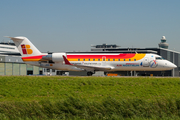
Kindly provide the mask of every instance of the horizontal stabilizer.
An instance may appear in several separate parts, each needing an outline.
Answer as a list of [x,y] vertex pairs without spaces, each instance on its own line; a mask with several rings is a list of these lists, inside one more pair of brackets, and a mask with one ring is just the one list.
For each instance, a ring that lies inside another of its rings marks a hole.
[[12,40],[24,40],[24,39],[16,37],[15,37],[3,36],[9,38]]
[[22,36],[16,37],[12,37],[6,36],[6,37],[11,39],[12,41],[13,39],[13,43],[14,42],[22,57],[33,56],[42,55],[42,53],[30,42],[27,38]]

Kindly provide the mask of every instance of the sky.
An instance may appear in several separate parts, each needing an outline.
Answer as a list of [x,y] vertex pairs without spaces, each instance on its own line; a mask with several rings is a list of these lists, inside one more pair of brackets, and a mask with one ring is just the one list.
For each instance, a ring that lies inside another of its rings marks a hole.
[[157,48],[162,36],[166,36],[167,42],[169,45],[169,49],[180,52],[180,42],[179,38],[180,30],[180,0],[0,0],[0,42],[7,42],[11,39],[3,37],[8,36],[14,37],[19,36],[26,36],[41,52],[45,52],[49,51],[52,52],[75,51],[90,51],[91,45],[108,44],[116,44],[124,48],[128,47],[141,48]]

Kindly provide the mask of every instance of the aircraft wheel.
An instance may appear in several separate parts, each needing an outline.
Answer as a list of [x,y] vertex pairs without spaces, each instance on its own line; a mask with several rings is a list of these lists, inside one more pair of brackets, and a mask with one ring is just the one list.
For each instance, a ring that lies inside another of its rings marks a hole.
[[93,73],[91,72],[87,72],[88,77],[89,76],[92,76]]
[[105,77],[107,74],[107,72],[104,72]]

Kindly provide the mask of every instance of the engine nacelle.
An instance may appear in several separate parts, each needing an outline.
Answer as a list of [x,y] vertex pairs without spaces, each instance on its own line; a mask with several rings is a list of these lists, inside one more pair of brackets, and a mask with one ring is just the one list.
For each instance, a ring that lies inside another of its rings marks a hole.
[[64,61],[63,56],[63,54],[66,58],[66,53],[53,53],[42,57],[43,60],[52,60],[54,62],[63,62]]
[[52,56],[52,61],[55,62],[60,62],[64,61],[63,56],[63,54],[66,58],[66,53],[53,53]]

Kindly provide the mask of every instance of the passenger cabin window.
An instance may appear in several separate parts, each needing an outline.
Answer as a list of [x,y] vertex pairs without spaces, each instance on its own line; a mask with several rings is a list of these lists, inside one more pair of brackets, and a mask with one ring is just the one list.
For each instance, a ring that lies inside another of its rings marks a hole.
[[136,59],[133,60],[136,61]]
[[95,59],[92,60],[95,61]]
[[120,61],[120,59],[117,60]]
[[112,60],[115,61],[115,59]]
[[97,60],[100,61],[100,59]]
[[80,61],[80,59],[77,60]]
[[90,59],[89,60],[90,62]]
[[131,59],[128,60],[131,61]]
[[85,61],[85,59],[82,60]]
[[107,60],[110,61],[110,59]]
[[124,60],[125,62],[125,59]]

